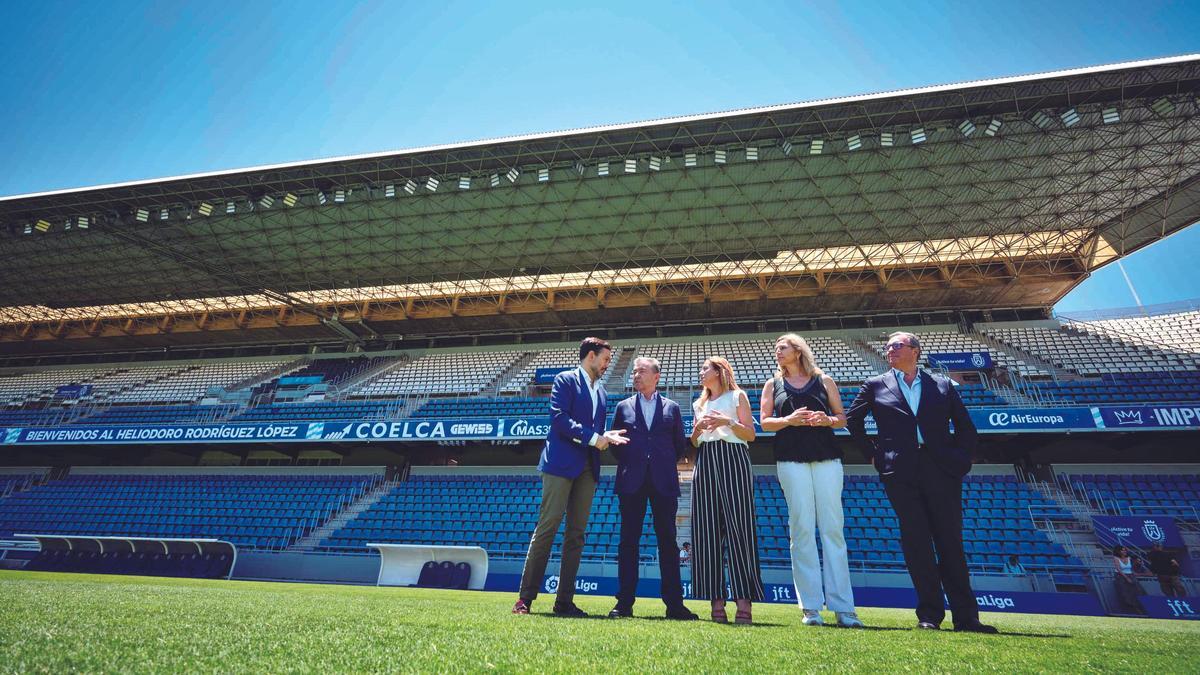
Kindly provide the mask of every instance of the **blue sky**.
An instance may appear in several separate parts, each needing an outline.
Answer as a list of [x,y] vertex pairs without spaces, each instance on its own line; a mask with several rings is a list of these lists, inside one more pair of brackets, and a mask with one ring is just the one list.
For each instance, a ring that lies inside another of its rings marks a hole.
[[[534,2],[282,2],[213,0],[195,3],[156,1],[0,3],[0,194],[12,194],[706,112],[1199,52],[1200,2],[883,2],[813,3],[606,2],[601,4]],[[1200,247],[1200,228],[1193,227],[1124,261],[1144,303],[1200,298],[1200,268],[1189,259]],[[1115,265],[1098,271],[1058,305],[1059,312],[1133,305],[1133,299]]]

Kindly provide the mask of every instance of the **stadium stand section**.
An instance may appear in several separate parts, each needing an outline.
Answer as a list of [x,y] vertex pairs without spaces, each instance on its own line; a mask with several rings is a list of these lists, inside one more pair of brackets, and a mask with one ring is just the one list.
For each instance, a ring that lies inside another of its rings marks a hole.
[[[480,545],[492,556],[518,558],[525,554],[540,498],[541,483],[532,471],[527,475],[491,475],[415,476],[394,488],[371,507],[323,540],[320,546],[330,550],[361,550],[369,540],[417,544]],[[1029,569],[1076,576],[1085,571],[1082,563],[1036,528],[1029,507],[1037,503],[1041,513],[1066,513],[1014,476],[971,476],[965,483],[964,529],[969,558],[975,570],[999,570],[1008,554],[1020,554]],[[848,545],[855,566],[890,570],[902,565],[897,522],[876,477],[847,475],[844,499]],[[785,567],[790,564],[786,504],[775,475],[757,475],[755,489],[760,555],[765,566]],[[611,476],[602,476],[592,508],[584,558],[596,561],[615,561],[618,538],[619,512]],[[648,561],[657,555],[657,541],[651,533],[641,541],[640,554]],[[644,531],[652,533],[648,513]]]
[[359,385],[347,394],[353,398],[391,398],[414,394],[475,394],[492,384],[523,355],[519,352],[504,351],[499,352],[443,353],[426,355],[392,369]]
[[984,332],[997,341],[1028,352],[1061,368],[1080,375],[1096,377],[1106,374],[1144,372],[1193,372],[1200,368],[1200,355],[1171,352],[1139,346],[1124,345],[1103,337],[1071,332],[1064,327],[1056,328],[1034,326],[1030,327],[983,327]]
[[168,376],[129,389],[112,397],[113,403],[183,403],[196,402],[212,387],[229,387],[253,378],[264,376],[270,372],[287,364],[289,360],[240,361],[224,362],[186,367]]
[[1182,522],[1200,526],[1200,476],[1192,475],[1141,474],[1137,475],[1098,474],[1065,474],[1058,477],[1061,486],[1081,496],[1102,512],[1111,514],[1136,516],[1153,514],[1171,516]]
[[10,538],[16,533],[111,536],[220,538],[248,548],[282,549],[300,539],[372,487],[381,477],[373,475],[318,475],[198,474],[194,471],[183,474],[75,474],[17,491],[0,501],[0,538]]

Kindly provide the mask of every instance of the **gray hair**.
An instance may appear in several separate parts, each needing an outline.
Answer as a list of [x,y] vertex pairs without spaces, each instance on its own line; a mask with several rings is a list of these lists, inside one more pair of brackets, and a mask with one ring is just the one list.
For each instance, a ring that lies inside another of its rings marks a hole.
[[920,351],[921,347],[919,339],[913,333],[902,331],[892,332],[888,337],[888,342],[890,342],[893,338],[900,337],[904,338],[908,345],[917,350]]
[[638,362],[644,362],[650,365],[650,366],[656,374],[661,372],[661,367],[660,363],[656,358],[643,356],[635,358],[634,365],[636,366]]

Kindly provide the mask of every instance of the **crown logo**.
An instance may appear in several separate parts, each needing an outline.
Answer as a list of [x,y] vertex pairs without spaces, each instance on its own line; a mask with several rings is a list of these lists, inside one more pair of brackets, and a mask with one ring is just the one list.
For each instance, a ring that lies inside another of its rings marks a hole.
[[1120,425],[1135,424],[1139,425],[1142,424],[1142,414],[1140,410],[1114,410],[1114,416],[1119,426]]

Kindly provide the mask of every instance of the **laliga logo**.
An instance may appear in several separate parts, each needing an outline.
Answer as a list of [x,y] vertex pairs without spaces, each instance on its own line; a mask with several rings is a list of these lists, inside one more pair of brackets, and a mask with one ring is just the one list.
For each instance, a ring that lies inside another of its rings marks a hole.
[[985,361],[983,355],[980,353],[974,353],[971,357],[971,362],[975,367],[980,368],[984,367]]
[[1012,597],[1008,597],[996,596],[991,594],[981,596],[977,596],[976,600],[979,607],[990,607],[999,609],[1012,608],[1016,605]]
[[1009,421],[1009,417],[1008,413],[999,412],[995,413],[991,413],[988,418],[990,426],[997,427],[1003,427],[1008,425]]
[[1134,424],[1139,425],[1143,424],[1141,410],[1115,410],[1113,414],[1119,426],[1120,425]]
[[1165,538],[1165,531],[1158,525],[1156,521],[1147,519],[1145,520],[1142,528],[1142,532],[1147,539],[1152,542],[1162,542]]
[[547,593],[556,593],[559,585],[559,576],[555,575],[551,575],[546,580],[544,588]]
[[[583,593],[588,593],[595,592],[599,586],[598,582],[588,581],[580,579],[576,579],[575,584],[575,591]],[[557,575],[551,575],[545,581],[544,588],[547,593],[556,593],[560,585],[560,577]]]

